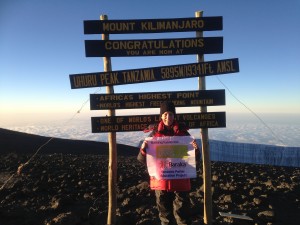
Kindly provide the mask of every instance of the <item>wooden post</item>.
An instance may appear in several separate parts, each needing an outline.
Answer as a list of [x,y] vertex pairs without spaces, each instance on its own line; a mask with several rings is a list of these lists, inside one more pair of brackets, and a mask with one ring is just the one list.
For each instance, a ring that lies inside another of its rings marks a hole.
[[[107,225],[115,225],[116,223],[116,214],[117,200],[116,196],[117,174],[117,153],[116,136],[116,132],[108,132],[109,154],[108,177],[108,210]],[[112,71],[111,61],[110,57],[103,57],[104,66],[104,70],[105,72]],[[114,90],[113,86],[106,86],[106,93],[109,94],[113,94]],[[108,111],[108,116],[115,116],[115,111],[116,110],[112,109]],[[107,34],[102,34],[102,40],[109,40],[109,35]],[[106,20],[108,19],[107,15],[101,15],[99,20]]]
[[[200,128],[200,133],[202,141],[202,151],[203,171],[203,175],[204,197],[204,224],[211,225],[212,223],[212,201],[211,180],[211,169],[210,154],[209,141],[208,132],[208,128]],[[201,77],[199,77],[199,90],[206,90],[206,83],[205,76]],[[197,62],[204,62],[204,55],[197,55]],[[195,13],[195,17],[202,17],[203,15],[203,11],[198,11]],[[200,109],[201,112],[207,112],[207,107],[205,106],[201,106]],[[196,37],[203,37],[203,32],[196,32]]]

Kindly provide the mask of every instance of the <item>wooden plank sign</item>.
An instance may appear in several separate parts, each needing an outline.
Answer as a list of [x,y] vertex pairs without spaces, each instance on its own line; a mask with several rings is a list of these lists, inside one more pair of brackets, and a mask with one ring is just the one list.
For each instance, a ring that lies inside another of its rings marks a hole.
[[166,92],[156,92],[134,93],[103,94],[90,94],[90,110],[109,109],[122,109],[145,108],[159,108],[162,101],[168,100],[173,102],[176,107],[208,106],[225,105],[225,90],[207,90],[203,91],[188,91]]
[[[92,133],[120,132],[138,131],[142,131],[148,127],[148,125],[158,123],[160,119],[158,115],[135,115],[131,116],[126,116],[104,117],[91,117],[92,129]],[[200,128],[211,128],[226,127],[226,112],[211,112],[209,113],[198,113],[176,114],[175,116],[176,120],[180,122],[185,122],[187,126],[191,129]]]
[[151,19],[129,20],[90,20],[84,21],[84,34],[114,34],[137,33],[150,33],[173,32],[200,31],[223,30],[222,17],[220,16],[218,17],[212,17],[190,18],[183,18],[161,19]]
[[202,38],[190,38],[168,39],[144,39],[136,40],[138,39],[130,40],[85,40],[85,47],[86,57],[117,57],[144,56],[154,56],[177,55],[204,54],[219,53],[223,53],[223,37],[206,37]]
[[232,59],[221,60],[215,61],[209,61],[200,63],[184,64],[160,67],[145,68],[130,70],[123,70],[107,72],[100,72],[80,74],[69,74],[72,89],[82,88],[97,87],[128,84],[160,81],[177,79],[192,78],[202,76],[206,76],[239,72],[239,63],[237,57]]

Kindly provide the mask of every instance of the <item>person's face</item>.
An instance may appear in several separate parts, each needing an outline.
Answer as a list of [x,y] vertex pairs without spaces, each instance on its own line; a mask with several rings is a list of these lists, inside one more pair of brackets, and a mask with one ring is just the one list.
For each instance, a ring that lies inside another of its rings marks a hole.
[[165,126],[171,126],[173,124],[174,118],[174,113],[168,111],[164,113],[163,113],[161,117],[162,120]]

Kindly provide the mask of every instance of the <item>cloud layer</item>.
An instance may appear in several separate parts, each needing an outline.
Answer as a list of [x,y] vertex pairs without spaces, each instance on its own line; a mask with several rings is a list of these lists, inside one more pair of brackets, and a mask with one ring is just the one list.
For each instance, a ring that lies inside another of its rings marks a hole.
[[[209,129],[209,139],[233,142],[246,143],[264,144],[285,146],[294,147],[300,147],[300,123],[299,116],[293,117],[285,117],[287,121],[283,121],[281,116],[280,120],[269,117],[267,123],[263,123],[254,118],[232,117],[227,117],[227,124],[226,128],[213,128]],[[45,123],[23,125],[21,126],[10,126],[2,127],[17,131],[45,136],[70,139],[89,140],[96,141],[107,142],[107,133],[96,133],[98,134],[91,133],[91,123],[88,117],[87,119],[75,119],[68,122],[58,121]],[[139,132],[117,132],[117,143],[124,144],[133,146],[137,146],[141,140],[148,136],[148,134],[141,131]],[[193,129],[189,131],[196,139],[200,139],[200,129]]]

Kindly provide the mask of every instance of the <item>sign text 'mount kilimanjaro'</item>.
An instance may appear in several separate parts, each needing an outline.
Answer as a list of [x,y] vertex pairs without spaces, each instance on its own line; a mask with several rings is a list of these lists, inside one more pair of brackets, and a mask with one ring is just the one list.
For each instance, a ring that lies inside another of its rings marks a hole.
[[223,26],[222,22],[222,17],[220,16],[218,17],[212,17],[190,18],[154,19],[126,20],[90,20],[84,21],[84,34],[104,34],[139,33],[150,33],[173,32],[200,31],[222,30]]
[[[159,122],[159,115],[135,115],[131,116],[125,116],[103,117],[91,117],[92,127],[92,133],[120,132],[133,131],[142,131],[152,124],[155,124]],[[226,127],[226,112],[211,112],[209,113],[196,113],[178,114],[177,113],[175,117],[177,121],[186,123],[186,124],[190,129],[201,128],[211,128]]]
[[223,53],[223,37],[206,37],[202,38],[192,38],[170,39],[151,39],[129,40],[85,40],[85,47],[86,57],[109,57],[150,56],[178,55],[201,54]]
[[206,76],[239,72],[239,67],[238,58],[233,58],[235,59],[230,59],[214,61],[209,61],[201,63],[184,64],[160,67],[156,67],[146,68],[131,70],[125,70],[106,72],[101,72],[81,74],[71,74],[70,77],[71,89],[94,87],[128,84],[150,82],[168,80],[178,79],[191,78],[202,76]]
[[162,101],[172,101],[176,107],[185,107],[204,106],[208,106],[225,105],[225,90],[200,90],[196,91],[188,91],[166,92],[155,92],[133,93],[104,94],[90,94],[90,110],[107,109],[122,109],[145,108],[159,108]]

